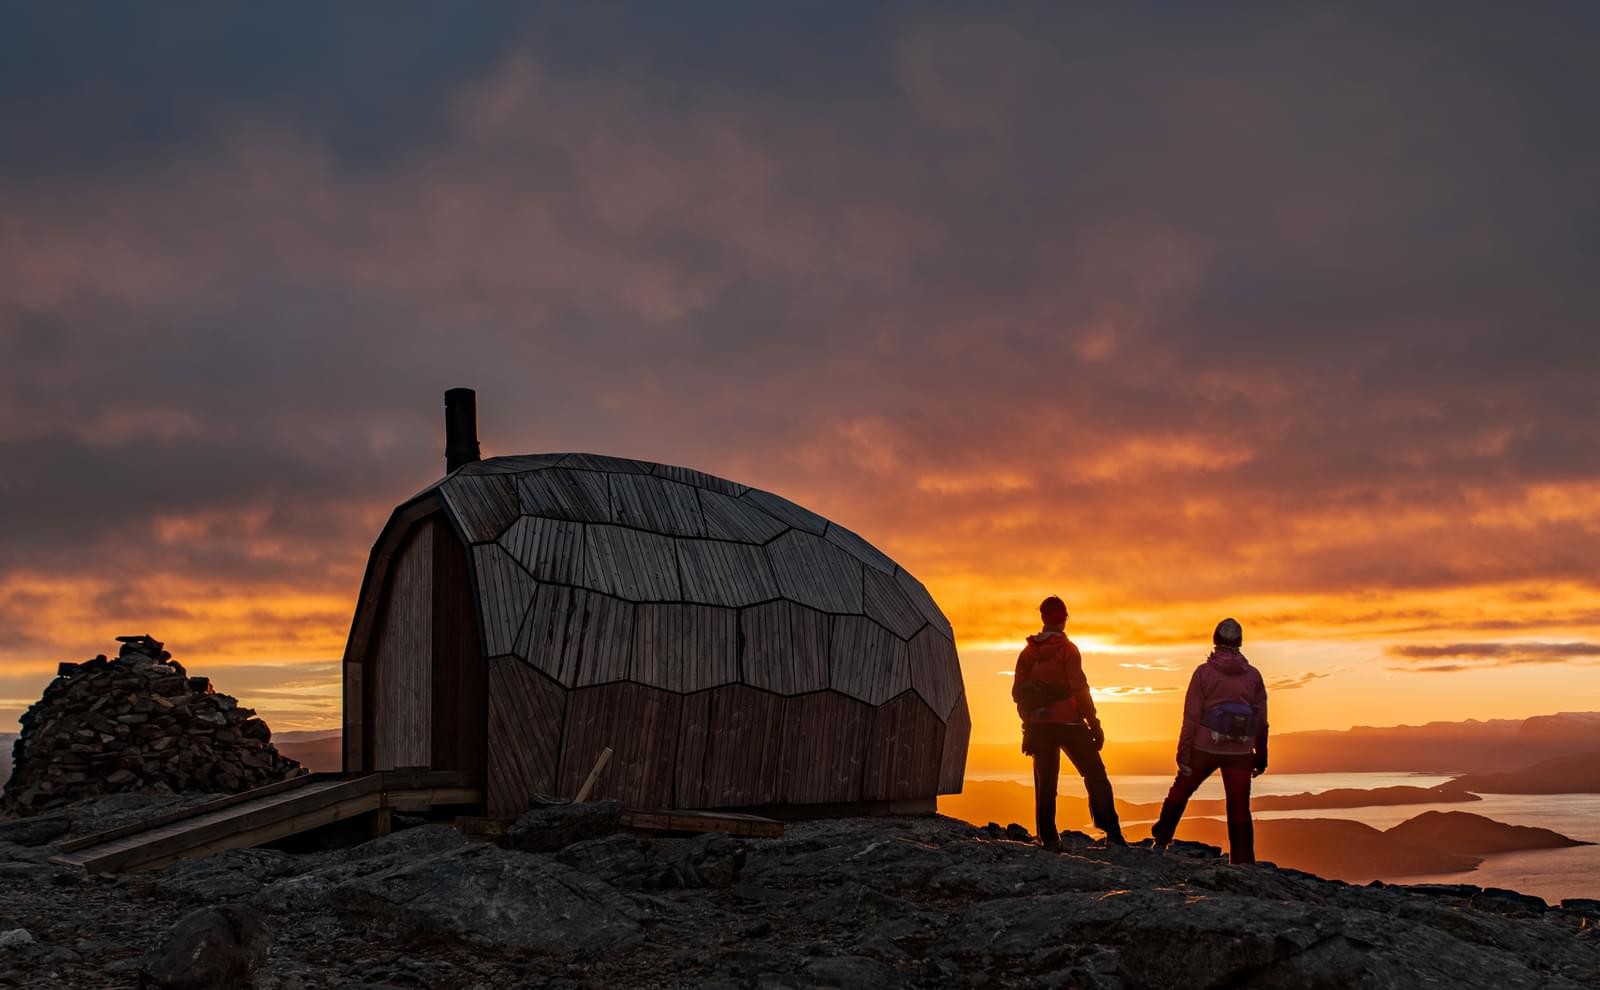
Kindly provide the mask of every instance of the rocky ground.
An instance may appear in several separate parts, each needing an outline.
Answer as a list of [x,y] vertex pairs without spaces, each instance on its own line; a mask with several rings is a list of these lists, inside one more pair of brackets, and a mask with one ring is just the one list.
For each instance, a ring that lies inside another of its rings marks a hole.
[[[418,824],[349,848],[302,853],[263,849],[232,851],[151,874],[92,876],[45,862],[58,842],[172,806],[149,796],[124,793],[0,827],[0,986],[131,987],[149,970],[169,986],[340,987],[1211,987],[1595,987],[1600,983],[1600,902],[1549,908],[1535,899],[1466,887],[1354,887],[1268,866],[1230,867],[1207,846],[1161,856],[1146,849],[1103,849],[1074,834],[1060,856],[948,818],[855,819],[793,824],[782,839],[652,838],[612,831],[614,804],[532,811],[500,846],[468,840],[446,824]],[[182,964],[195,956],[214,968],[183,979]]]

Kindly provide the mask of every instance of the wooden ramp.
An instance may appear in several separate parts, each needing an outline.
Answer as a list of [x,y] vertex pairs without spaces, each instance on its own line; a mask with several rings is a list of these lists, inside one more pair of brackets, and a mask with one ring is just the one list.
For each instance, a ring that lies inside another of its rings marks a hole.
[[252,847],[365,814],[423,810],[435,806],[481,804],[482,794],[462,773],[406,770],[355,775],[323,773],[305,775],[69,842],[50,861],[57,864],[81,866],[90,872],[155,870],[182,858],[200,858],[226,849]]

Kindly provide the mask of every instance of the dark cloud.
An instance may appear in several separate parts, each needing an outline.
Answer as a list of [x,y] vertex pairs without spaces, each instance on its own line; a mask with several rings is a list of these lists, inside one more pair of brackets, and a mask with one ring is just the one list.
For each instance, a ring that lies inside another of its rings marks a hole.
[[[1405,665],[1393,668],[1425,672],[1451,672],[1469,669],[1530,664],[1586,664],[1600,662],[1600,644],[1584,642],[1465,642],[1445,644],[1417,644],[1394,647],[1387,652],[1390,657]],[[1456,661],[1442,664],[1430,662],[1438,660]]]
[[[487,450],[593,449],[689,464],[788,492],[882,542],[926,575],[1087,575],[1123,600],[1207,603],[1247,595],[1393,595],[1544,581],[1593,592],[1600,539],[1600,288],[1586,263],[1600,246],[1600,128],[1587,104],[1600,79],[1589,7],[1457,5],[1448,20],[1396,10],[1192,12],[1161,3],[1085,8],[822,4],[791,13],[752,4],[373,6],[290,3],[79,12],[44,3],[10,8],[0,51],[0,114],[31,138],[0,153],[0,462],[0,583],[93,578],[108,616],[202,611],[142,588],[164,574],[229,596],[295,588],[348,597],[386,509],[438,476],[440,392],[477,385]],[[1491,618],[1377,600],[1354,613],[1424,627]],[[343,625],[316,603],[318,627]],[[1147,621],[1149,638],[1182,639]]]

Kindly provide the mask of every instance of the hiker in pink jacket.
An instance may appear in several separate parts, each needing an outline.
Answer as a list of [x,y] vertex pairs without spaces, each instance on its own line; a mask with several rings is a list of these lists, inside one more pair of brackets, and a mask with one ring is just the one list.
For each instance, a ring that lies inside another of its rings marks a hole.
[[1254,863],[1253,826],[1249,806],[1251,779],[1266,771],[1268,730],[1266,690],[1262,676],[1241,653],[1242,629],[1237,620],[1226,618],[1215,628],[1213,652],[1194,672],[1188,688],[1177,752],[1178,773],[1151,833],[1157,849],[1169,846],[1190,797],[1213,771],[1220,770],[1224,782],[1231,862]]

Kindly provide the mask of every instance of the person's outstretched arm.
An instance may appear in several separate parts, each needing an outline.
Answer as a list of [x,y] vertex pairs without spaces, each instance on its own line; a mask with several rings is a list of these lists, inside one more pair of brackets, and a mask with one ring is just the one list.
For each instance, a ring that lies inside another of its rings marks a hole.
[[1202,701],[1199,679],[1200,669],[1193,673],[1186,693],[1176,759],[1181,774],[1188,775],[1192,766],[1192,742],[1200,722]]

